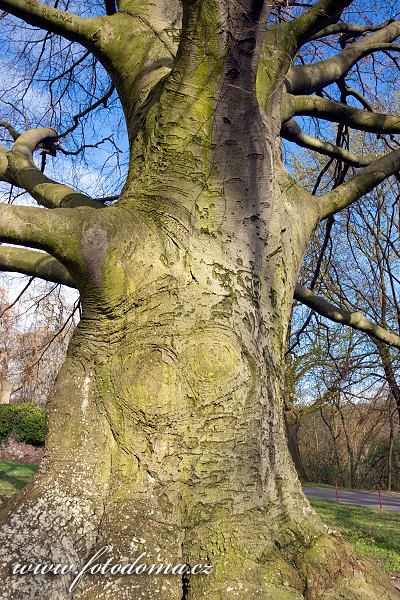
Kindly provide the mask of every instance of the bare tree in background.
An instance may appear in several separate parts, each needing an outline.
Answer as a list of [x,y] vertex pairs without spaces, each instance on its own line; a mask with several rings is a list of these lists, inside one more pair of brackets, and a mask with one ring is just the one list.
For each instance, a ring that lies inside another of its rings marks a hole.
[[[399,232],[398,181],[392,180],[375,189],[365,198],[336,216],[334,222],[316,233],[308,249],[301,276],[304,283],[318,288],[331,303],[331,308],[342,306],[348,314],[362,309],[363,314],[383,328],[398,332],[400,319],[399,300]],[[347,351],[348,365],[344,371],[340,354],[344,352],[336,340],[347,339],[346,330],[324,320],[318,312],[302,313],[298,306],[294,313],[290,345],[294,356],[289,353],[293,379],[297,390],[286,414],[291,423],[295,423],[297,436],[288,436],[292,455],[301,457],[296,462],[319,460],[314,456],[307,456],[297,448],[301,420],[315,410],[320,411],[323,403],[331,404],[331,391],[312,390],[312,380],[322,382],[331,368],[334,372],[333,378],[337,381],[344,374],[343,383],[353,395],[353,401],[347,394],[346,413],[353,421],[349,403],[363,402],[359,409],[364,413],[368,402],[374,405],[386,388],[399,413],[400,388],[398,384],[399,352],[375,337],[371,328],[369,337],[357,335],[353,347]],[[293,165],[296,173],[312,189],[323,166],[323,159],[312,160],[310,156],[300,161],[293,156]],[[385,424],[384,433],[393,441],[399,430],[399,419],[393,420],[392,401],[387,409],[380,412]],[[371,152],[371,140],[358,134],[357,143],[362,153]],[[325,180],[335,176],[335,165],[331,164],[324,174]],[[324,481],[332,483],[339,475],[332,472],[324,475]],[[303,424],[301,437],[311,438],[306,431],[310,422],[309,418]],[[393,450],[393,443],[387,443],[388,463]],[[340,446],[346,445],[346,441],[339,437],[338,442]],[[390,469],[386,479],[391,488]],[[373,483],[382,485],[381,476]],[[308,444],[306,452],[314,453]],[[338,309],[339,320],[344,311]],[[307,472],[303,464],[300,473]],[[313,480],[317,480],[314,468]],[[353,485],[368,485],[361,482]],[[319,305],[313,304],[317,312]],[[354,478],[349,476],[347,484]]]
[[[43,406],[53,386],[57,372],[65,358],[68,342],[77,323],[78,303],[73,304],[64,294],[60,293],[60,286],[38,281],[34,284],[30,279],[18,294],[7,294],[6,289],[0,289],[2,300],[0,307],[1,378],[4,392],[3,402],[32,402]],[[5,280],[4,284],[13,282]]]
[[2,316],[0,323],[0,404],[6,404],[10,402],[12,390],[12,385],[10,375],[10,350],[9,337],[11,328],[12,314],[5,314],[6,310],[8,307],[6,300],[7,300],[7,295],[6,290],[0,288],[0,313]]
[[[400,148],[378,156],[360,156],[343,146],[303,132],[294,118],[302,115],[385,136],[400,133],[400,117],[371,111],[359,79],[352,91],[347,78],[365,68],[372,78],[377,72],[376,55],[393,64],[400,28],[392,2],[371,14],[369,4],[348,0],[320,0],[316,3],[215,0],[156,1],[49,5],[33,0],[0,0],[5,30],[20,47],[26,65],[50,86],[48,118],[55,127],[63,100],[73,104],[66,80],[79,87],[80,68],[90,69],[93,86],[107,82],[99,62],[112,81],[88,101],[86,84],[71,115],[72,127],[57,132],[42,122],[33,128],[27,115],[24,124],[4,121],[12,146],[0,151],[0,177],[13,188],[23,189],[43,208],[20,205],[15,197],[0,206],[0,240],[13,246],[1,246],[0,267],[78,288],[84,310],[48,405],[49,429],[44,465],[31,486],[3,508],[0,551],[2,587],[8,598],[67,598],[68,577],[16,577],[10,574],[10,562],[61,562],[79,564],[103,544],[112,544],[114,557],[145,551],[152,562],[209,563],[214,567],[209,577],[136,578],[85,577],[75,595],[80,598],[158,597],[164,599],[243,598],[323,599],[399,598],[391,583],[364,568],[346,544],[323,526],[303,496],[286,444],[283,421],[283,377],[287,330],[294,296],[331,318],[367,332],[382,342],[400,345],[400,337],[360,314],[336,307],[296,283],[304,254],[317,224],[354,203],[400,169]],[[43,172],[47,155],[97,149],[102,141],[83,134],[75,150],[66,147],[67,131],[76,137],[86,118],[115,98],[114,89],[122,105],[130,151],[128,175],[116,203],[50,178]],[[346,164],[333,188],[314,196],[288,174],[282,162],[281,136]],[[36,28],[40,52],[29,54],[33,38],[13,36],[16,18]],[[3,98],[8,117],[22,109],[11,99],[13,84]],[[63,71],[59,63],[65,53],[75,55]],[[32,157],[37,149],[43,156],[40,170]],[[355,97],[361,108],[345,103]]]

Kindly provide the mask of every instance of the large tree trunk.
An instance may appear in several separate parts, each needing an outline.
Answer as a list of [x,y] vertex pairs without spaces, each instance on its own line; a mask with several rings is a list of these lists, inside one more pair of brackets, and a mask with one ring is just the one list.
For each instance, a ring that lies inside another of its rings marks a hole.
[[[101,213],[82,238],[82,250],[86,253],[91,285],[82,286],[84,312],[48,406],[49,431],[45,458],[39,477],[15,500],[2,507],[9,524],[2,529],[0,556],[9,563],[50,562],[82,564],[102,546],[110,543],[116,562],[147,552],[151,562],[208,563],[214,566],[210,576],[192,576],[186,585],[179,576],[160,577],[115,577],[85,576],[73,596],[80,599],[133,598],[187,599],[240,598],[289,599],[340,598],[339,591],[328,592],[340,579],[347,598],[368,598],[368,585],[363,578],[363,569],[340,540],[325,530],[303,496],[286,447],[281,396],[284,346],[292,292],[302,254],[295,217],[271,170],[268,180],[274,189],[256,191],[255,169],[242,169],[243,187],[252,187],[252,207],[243,204],[244,192],[233,191],[223,221],[214,217],[208,226],[193,225],[186,211],[142,200],[141,206],[130,211],[118,207]],[[67,598],[68,577],[2,575],[6,598]],[[364,595],[351,594],[354,579]]]
[[372,579],[342,540],[324,528],[303,496],[286,444],[282,397],[285,342],[294,288],[303,255],[318,218],[316,205],[309,205],[281,171],[279,132],[272,113],[261,115],[255,93],[254,40],[246,22],[238,27],[239,44],[234,43],[232,52],[220,51],[210,35],[208,57],[199,57],[196,71],[192,69],[199,47],[189,47],[205,23],[197,13],[185,26],[192,31],[170,78],[151,98],[140,132],[131,127],[132,167],[118,206],[92,212],[82,228],[80,246],[86,269],[69,266],[82,294],[83,314],[48,406],[48,436],[45,459],[37,478],[19,496],[3,506],[0,555],[6,566],[2,574],[3,598],[65,600],[72,576],[11,576],[8,565],[17,562],[60,562],[81,565],[105,544],[111,544],[114,561],[128,562],[145,551],[147,562],[206,563],[213,566],[210,576],[85,576],[72,596],[77,599],[213,600],[229,598],[267,600],[398,598],[391,585]]
[[[255,283],[259,281],[247,262],[245,253],[230,255],[228,244],[193,234],[187,240],[191,247],[190,256],[177,236],[165,233],[150,219],[139,229],[137,215],[135,227],[141,234],[130,250],[127,243],[118,253],[123,225],[122,216],[113,242],[108,228],[108,252],[95,251],[106,258],[92,266],[102,278],[105,306],[110,293],[116,310],[101,311],[86,299],[84,316],[76,332],[49,406],[49,433],[46,456],[39,476],[21,496],[2,510],[10,512],[8,527],[2,530],[1,556],[11,562],[58,562],[82,565],[104,544],[112,544],[111,556],[126,562],[146,551],[150,562],[213,564],[211,576],[191,576],[187,591],[181,577],[147,577],[84,577],[72,597],[86,599],[119,598],[202,599],[222,598],[263,599],[340,598],[339,592],[324,596],[324,589],[334,586],[339,575],[349,577],[345,585],[351,586],[352,577],[368,589],[362,578],[363,570],[341,541],[326,532],[304,499],[286,448],[281,399],[282,347],[279,340],[287,319],[283,298],[274,306],[266,294],[261,302]],[[3,575],[7,598],[67,598],[67,577]],[[269,273],[268,290],[275,278],[275,267]],[[99,240],[106,240],[99,225],[96,231]],[[369,598],[350,594],[345,598]],[[145,252],[151,238],[151,251]]]

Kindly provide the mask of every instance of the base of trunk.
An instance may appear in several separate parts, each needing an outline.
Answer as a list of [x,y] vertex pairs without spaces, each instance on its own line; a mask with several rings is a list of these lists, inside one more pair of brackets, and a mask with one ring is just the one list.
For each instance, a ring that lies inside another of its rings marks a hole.
[[[178,522],[176,507],[169,507],[167,498],[164,507],[171,514],[170,523],[150,505],[139,498],[114,497],[112,501],[105,498],[95,501],[88,497],[72,497],[58,484],[46,487],[40,476],[18,496],[4,502],[1,514],[0,549],[1,568],[0,577],[3,599],[26,600],[41,598],[48,600],[116,600],[128,598],[148,600],[223,600],[233,598],[241,600],[394,600],[400,598],[400,593],[391,585],[390,580],[356,558],[349,545],[339,536],[322,525],[303,497],[299,495],[293,503],[290,518],[287,510],[279,513],[274,505],[236,515],[217,502],[206,520]],[[136,564],[212,565],[211,574],[184,575],[181,571],[174,575],[156,574],[106,575],[85,573],[71,593],[68,589],[80,569],[106,544],[110,550],[91,564],[103,564],[111,558],[110,566],[131,564],[138,557],[146,553]],[[71,573],[64,575],[12,574],[12,566],[16,564],[75,564]]]

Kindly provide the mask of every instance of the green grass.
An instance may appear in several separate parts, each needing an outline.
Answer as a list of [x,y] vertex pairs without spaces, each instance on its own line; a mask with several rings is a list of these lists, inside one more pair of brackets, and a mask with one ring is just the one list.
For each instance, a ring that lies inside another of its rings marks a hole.
[[28,464],[5,461],[0,460],[0,496],[8,496],[16,492],[27,484],[38,470],[38,466],[34,464]]
[[307,482],[303,482],[302,485],[306,487],[326,488],[335,488],[335,485],[322,483]]
[[352,544],[358,554],[362,557],[368,557],[380,563],[390,573],[400,573],[400,513],[380,512],[376,510],[351,505],[337,504],[333,502],[314,498],[309,501],[325,523],[332,529],[339,531],[346,540]]

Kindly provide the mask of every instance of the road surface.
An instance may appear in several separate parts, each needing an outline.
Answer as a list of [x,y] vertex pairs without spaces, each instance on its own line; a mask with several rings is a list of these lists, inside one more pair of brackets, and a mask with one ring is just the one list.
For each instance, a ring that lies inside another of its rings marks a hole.
[[[339,489],[339,502],[345,504],[353,504],[374,509],[379,509],[379,497],[378,492],[370,492],[351,490]],[[323,488],[304,486],[303,490],[306,496],[328,500],[336,502],[336,492],[335,488]],[[400,496],[382,493],[382,498],[383,510],[393,512],[400,512]]]

